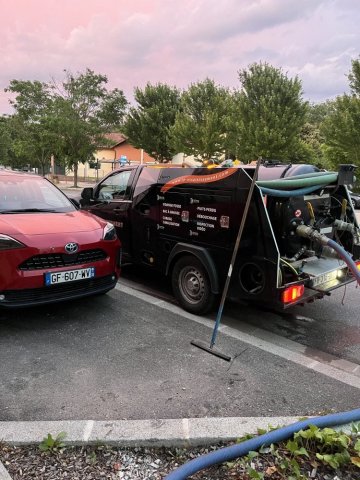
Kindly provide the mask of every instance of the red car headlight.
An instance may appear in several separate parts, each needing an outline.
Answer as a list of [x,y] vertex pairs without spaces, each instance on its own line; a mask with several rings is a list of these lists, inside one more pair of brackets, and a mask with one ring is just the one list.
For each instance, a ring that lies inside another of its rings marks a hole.
[[4,234],[0,234],[0,251],[3,250],[16,249],[25,247],[25,245],[24,244],[9,236]]
[[109,223],[107,223],[104,229],[103,238],[105,240],[115,240],[116,238],[117,237],[115,228],[113,224]]

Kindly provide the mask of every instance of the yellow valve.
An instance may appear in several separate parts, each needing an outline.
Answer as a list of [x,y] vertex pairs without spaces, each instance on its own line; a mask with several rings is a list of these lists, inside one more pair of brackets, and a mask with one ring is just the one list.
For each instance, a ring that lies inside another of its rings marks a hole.
[[342,204],[340,219],[343,220],[345,218],[347,205],[348,203],[347,199],[343,198],[341,206]]
[[315,216],[312,204],[310,202],[306,202],[307,206],[310,216],[311,220],[310,221],[310,225],[314,225],[315,221]]

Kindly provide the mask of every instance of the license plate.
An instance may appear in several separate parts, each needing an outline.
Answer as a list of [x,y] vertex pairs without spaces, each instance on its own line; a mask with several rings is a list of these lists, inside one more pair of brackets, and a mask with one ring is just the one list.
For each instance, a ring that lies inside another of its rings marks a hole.
[[95,267],[90,267],[88,268],[78,269],[59,272],[47,272],[45,275],[45,285],[47,286],[61,283],[77,281],[95,277]]
[[330,281],[336,279],[337,275],[337,271],[336,270],[334,271],[325,273],[318,276],[313,279],[311,285],[314,287],[321,285]]

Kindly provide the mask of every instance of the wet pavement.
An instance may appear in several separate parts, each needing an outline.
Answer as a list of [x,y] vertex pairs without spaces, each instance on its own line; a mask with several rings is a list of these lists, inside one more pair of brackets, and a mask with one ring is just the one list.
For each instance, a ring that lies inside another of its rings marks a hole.
[[191,345],[193,339],[210,340],[213,324],[211,319],[186,315],[174,305],[152,296],[141,298],[141,293],[119,284],[119,288],[106,295],[55,306],[7,312],[0,311],[0,421],[19,420],[54,420],[87,419],[102,420],[215,417],[309,415],[335,410],[340,411],[358,407],[360,376],[328,366],[321,358],[319,362],[302,354],[295,343],[288,347],[280,346],[270,337],[257,336],[254,328],[251,336],[224,325],[227,330],[219,333],[217,348],[231,356],[232,362],[226,362]]

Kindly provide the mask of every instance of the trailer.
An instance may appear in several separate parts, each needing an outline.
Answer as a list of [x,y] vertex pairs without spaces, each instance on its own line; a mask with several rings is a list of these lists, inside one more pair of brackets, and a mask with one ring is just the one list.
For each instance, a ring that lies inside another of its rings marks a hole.
[[[193,313],[203,314],[213,309],[219,300],[229,269],[229,265],[255,168],[253,165],[212,168],[194,168],[130,165],[112,172],[93,188],[85,188],[82,193],[81,207],[114,223],[122,244],[124,260],[159,271],[170,278],[174,294],[184,309]],[[359,228],[347,186],[353,185],[355,166],[343,165],[338,172],[321,172],[313,166],[264,162],[260,167],[245,226],[232,272],[227,298],[284,309],[297,304],[305,304],[328,295],[335,289],[355,281],[360,263],[360,241]],[[348,254],[339,256],[338,246]]]

